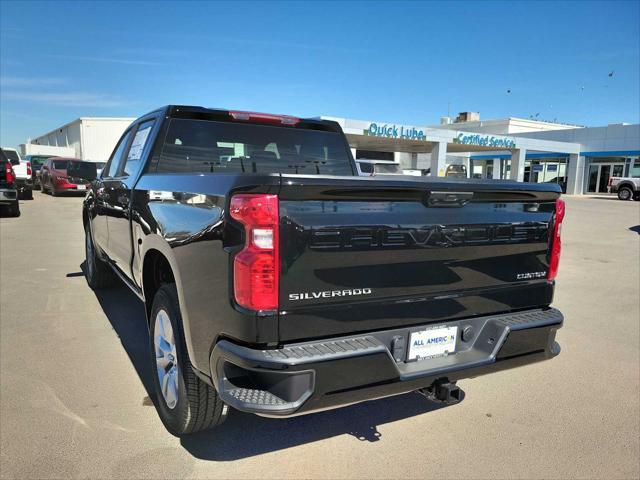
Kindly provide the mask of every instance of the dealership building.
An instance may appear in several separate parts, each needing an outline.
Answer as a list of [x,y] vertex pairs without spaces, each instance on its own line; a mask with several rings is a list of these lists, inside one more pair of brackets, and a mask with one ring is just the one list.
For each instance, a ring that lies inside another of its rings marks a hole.
[[[615,124],[596,128],[527,119],[513,118],[480,121],[478,113],[463,112],[452,122],[445,116],[438,125],[424,126],[322,116],[318,118],[336,121],[341,125],[356,159],[392,160],[401,164],[403,168],[427,171],[432,175],[444,176],[449,165],[465,165],[468,175],[475,178],[508,179],[530,182],[555,182],[561,184],[568,194],[606,193],[609,176],[640,176],[640,124]],[[57,150],[66,155],[72,150],[77,158],[94,161],[107,161],[117,141],[133,118],[82,117],[42,135],[20,146],[23,152],[35,153],[38,148],[46,149],[45,154]]]
[[464,164],[470,176],[478,178],[509,179],[531,182],[554,182],[562,184],[568,194],[606,193],[609,176],[640,175],[640,124],[615,124],[595,128],[516,118],[482,121],[476,115],[465,111],[452,123],[445,117],[439,126],[420,126],[322,116],[321,118],[337,121],[345,132],[355,158],[391,160],[401,163],[403,168],[427,170],[443,177],[449,164]]
[[99,162],[106,162],[110,156],[117,142],[124,131],[135,119],[126,117],[81,117],[41,135],[29,140],[18,147],[23,155],[30,154],[55,155],[78,158],[84,160]]

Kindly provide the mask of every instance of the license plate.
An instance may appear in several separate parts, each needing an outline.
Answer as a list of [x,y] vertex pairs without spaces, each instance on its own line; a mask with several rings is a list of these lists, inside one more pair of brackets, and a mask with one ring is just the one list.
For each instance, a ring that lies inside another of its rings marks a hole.
[[77,185],[77,190],[86,190],[86,186],[84,185]]
[[458,327],[436,327],[429,329],[423,330],[411,333],[408,360],[419,360],[447,355],[455,352]]

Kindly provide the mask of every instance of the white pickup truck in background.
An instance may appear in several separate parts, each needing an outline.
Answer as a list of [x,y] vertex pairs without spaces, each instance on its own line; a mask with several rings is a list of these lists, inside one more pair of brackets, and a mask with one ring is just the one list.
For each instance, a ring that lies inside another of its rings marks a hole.
[[12,165],[15,176],[15,182],[18,193],[20,199],[33,199],[33,174],[30,162],[22,160],[16,149],[2,147],[2,149]]
[[618,199],[623,200],[640,200],[640,161],[636,160],[630,169],[628,177],[610,177],[608,183],[608,189],[610,193],[617,193]]

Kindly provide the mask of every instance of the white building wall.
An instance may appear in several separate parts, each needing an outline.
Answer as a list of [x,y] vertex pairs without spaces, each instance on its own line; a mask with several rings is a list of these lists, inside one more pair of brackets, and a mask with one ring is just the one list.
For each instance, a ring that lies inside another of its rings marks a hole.
[[80,158],[81,151],[80,132],[80,120],[77,120],[71,123],[50,132],[31,141],[30,143],[41,145],[67,148],[71,148],[74,153],[73,156]]
[[20,153],[22,157],[29,155],[51,155],[65,157],[75,157],[75,150],[70,147],[63,147],[30,143],[25,144],[20,144],[19,147]]
[[462,130],[468,132],[481,133],[499,135],[508,135],[520,133],[544,131],[550,131],[580,128],[582,127],[577,126],[519,118],[510,117],[504,119],[472,121],[439,125],[430,128],[438,128],[452,130]]
[[99,118],[83,117],[50,132],[31,141],[33,144],[72,148],[75,153],[74,156],[83,160],[100,161],[106,161],[110,156],[117,142],[126,128],[136,119],[132,118]]
[[524,136],[531,138],[564,142],[569,142],[581,144],[580,152],[587,152],[626,151],[635,151],[640,150],[640,124],[632,125],[612,125],[604,127],[583,128],[579,128],[567,130],[540,132],[532,132],[516,136]]
[[66,140],[66,145],[60,143],[59,146],[68,146],[73,148],[75,152],[75,158],[82,158],[81,130],[81,122],[74,122],[73,124],[63,130],[64,134],[63,140]]
[[135,119],[124,118],[126,119],[87,119],[82,121],[82,140],[83,146],[82,159],[94,161],[107,161],[111,155],[116,144],[125,130]]

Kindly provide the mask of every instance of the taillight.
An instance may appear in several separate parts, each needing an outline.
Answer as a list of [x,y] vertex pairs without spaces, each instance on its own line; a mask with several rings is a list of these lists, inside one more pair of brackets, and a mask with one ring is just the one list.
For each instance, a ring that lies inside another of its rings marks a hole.
[[230,207],[230,216],[244,225],[246,237],[244,248],[234,258],[234,294],[236,302],[240,305],[252,310],[278,310],[279,261],[278,228],[279,215],[277,195],[259,194],[239,194],[232,197]]
[[249,121],[272,124],[289,125],[295,125],[300,122],[300,118],[284,115],[277,115],[264,113],[240,111],[229,111],[229,114],[234,120]]
[[5,175],[5,179],[6,183],[10,185],[14,183],[15,179],[15,175],[12,166],[8,161],[6,164]]
[[556,206],[553,222],[553,229],[551,243],[551,252],[548,272],[547,277],[548,280],[553,280],[557,277],[561,250],[561,232],[562,224],[565,214],[565,202],[557,198],[555,208]]
[[31,164],[30,162],[26,162],[26,168],[27,176],[30,177],[31,177],[32,173]]

